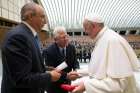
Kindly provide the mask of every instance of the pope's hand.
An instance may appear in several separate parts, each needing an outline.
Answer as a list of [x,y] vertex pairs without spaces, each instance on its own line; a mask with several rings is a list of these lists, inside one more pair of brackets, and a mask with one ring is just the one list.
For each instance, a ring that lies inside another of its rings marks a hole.
[[79,74],[75,71],[71,71],[73,72],[69,72],[67,75],[67,78],[71,80],[75,80],[75,79],[79,78]]
[[55,70],[51,70],[53,71],[50,71],[51,76],[51,80],[54,82],[58,80],[59,80],[59,79],[61,75],[60,71]]
[[73,93],[83,93],[85,91],[85,87],[83,82],[82,82],[76,87],[75,88],[72,92]]

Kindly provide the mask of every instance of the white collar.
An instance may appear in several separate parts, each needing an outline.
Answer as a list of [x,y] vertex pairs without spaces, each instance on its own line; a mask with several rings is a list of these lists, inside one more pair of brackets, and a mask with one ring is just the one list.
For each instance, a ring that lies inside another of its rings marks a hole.
[[64,49],[65,51],[66,49],[66,47],[62,48],[63,47],[59,47],[60,50]]
[[37,34],[37,33],[34,28],[30,26],[27,22],[23,21],[21,22],[26,25],[32,32],[35,37]]
[[94,39],[93,42],[96,43],[104,33],[106,31],[107,27],[105,26],[97,35]]

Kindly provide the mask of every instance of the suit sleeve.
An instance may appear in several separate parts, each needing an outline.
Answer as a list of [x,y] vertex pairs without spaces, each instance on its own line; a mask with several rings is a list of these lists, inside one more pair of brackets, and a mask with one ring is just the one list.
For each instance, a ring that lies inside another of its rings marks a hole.
[[[15,35],[10,38],[5,46],[5,58],[8,66],[7,66],[10,72],[11,80],[16,84],[14,85],[18,88],[44,88],[50,84],[51,79],[51,75],[48,73],[41,72],[37,71],[35,71],[33,64],[32,58],[33,58],[32,52],[31,51],[32,49],[26,37],[22,35]],[[34,68],[34,72],[33,70]]]

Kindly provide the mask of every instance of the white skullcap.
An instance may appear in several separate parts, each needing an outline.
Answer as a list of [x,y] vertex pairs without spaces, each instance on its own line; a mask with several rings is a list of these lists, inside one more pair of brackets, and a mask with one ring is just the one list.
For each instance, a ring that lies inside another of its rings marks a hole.
[[100,23],[104,23],[104,22],[100,16],[98,14],[94,13],[92,13],[88,14],[87,17],[86,15],[84,19],[85,19],[92,22]]

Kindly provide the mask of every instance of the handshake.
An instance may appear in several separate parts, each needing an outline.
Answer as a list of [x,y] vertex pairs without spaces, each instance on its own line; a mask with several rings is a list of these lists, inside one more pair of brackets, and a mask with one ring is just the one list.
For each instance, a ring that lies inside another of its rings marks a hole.
[[[48,66],[50,67],[46,67],[48,71],[46,71],[50,73],[52,78],[52,82],[54,82],[58,80],[59,80],[59,79],[61,76],[62,70],[66,68],[68,66],[66,62],[65,61],[63,62],[55,68],[53,67]],[[67,77],[65,78],[72,80],[74,80],[80,77],[78,73],[76,71],[72,71],[72,72],[67,73]]]
[[[51,78],[52,82],[54,82],[58,80],[59,80],[59,79],[61,76],[62,71],[55,68],[54,69],[50,71],[46,71],[49,72],[51,74]],[[67,74],[66,78],[70,80],[77,80],[75,79],[82,77],[75,71],[74,71],[67,73]]]

